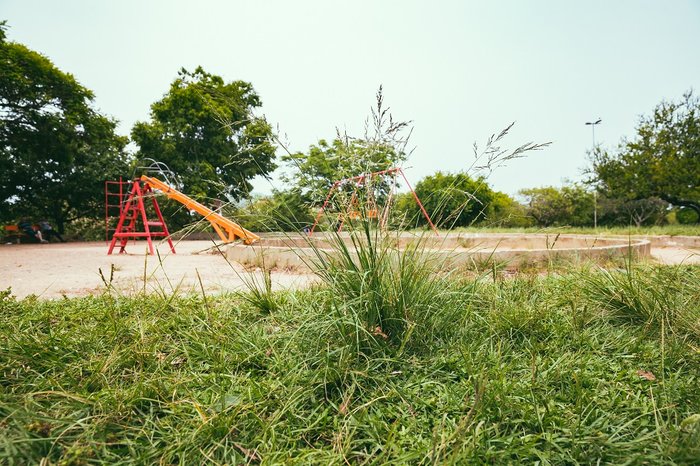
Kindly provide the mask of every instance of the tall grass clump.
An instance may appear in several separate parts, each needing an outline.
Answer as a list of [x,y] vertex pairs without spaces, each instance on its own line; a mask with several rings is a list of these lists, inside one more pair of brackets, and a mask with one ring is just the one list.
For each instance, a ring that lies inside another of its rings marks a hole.
[[372,228],[370,222],[364,220],[357,229],[352,229],[346,234],[330,233],[326,237],[331,246],[329,250],[314,246],[315,255],[311,265],[324,284],[329,297],[328,304],[330,312],[328,319],[333,322],[345,342],[354,346],[358,352],[368,352],[383,346],[397,349],[414,348],[427,348],[436,341],[448,338],[460,313],[455,294],[455,288],[440,269],[441,261],[426,250],[421,236],[417,236],[411,244],[400,246],[398,236]]
[[585,273],[580,275],[585,294],[589,302],[611,318],[641,324],[648,329],[662,330],[684,338],[688,337],[700,342],[700,271],[697,267],[687,266],[634,266],[628,265],[625,269],[614,271],[601,270],[597,273]]

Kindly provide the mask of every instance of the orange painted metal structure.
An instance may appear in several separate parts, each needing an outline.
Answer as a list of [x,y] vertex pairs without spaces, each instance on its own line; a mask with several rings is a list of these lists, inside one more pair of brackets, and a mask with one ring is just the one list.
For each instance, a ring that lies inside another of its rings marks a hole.
[[249,245],[259,240],[259,236],[249,231],[232,221],[194,200],[165,183],[156,178],[143,175],[140,179],[144,184],[160,191],[169,198],[181,203],[187,208],[198,213],[208,220],[223,242],[228,243],[240,238],[245,244]]

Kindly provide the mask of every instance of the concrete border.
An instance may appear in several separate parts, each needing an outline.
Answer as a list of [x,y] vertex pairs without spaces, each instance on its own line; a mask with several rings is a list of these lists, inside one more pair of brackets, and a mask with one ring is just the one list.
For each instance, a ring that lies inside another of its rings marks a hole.
[[[389,235],[388,240],[393,242],[392,249],[398,251],[417,244],[431,257],[439,261],[441,268],[446,270],[480,266],[490,263],[509,269],[516,269],[566,261],[591,261],[601,263],[632,257],[636,259],[650,257],[652,242],[649,238],[571,234],[489,233],[480,234],[468,233],[451,233],[437,237],[403,232]],[[238,244],[227,247],[227,259],[245,266],[300,270],[309,270],[320,257],[330,257],[335,253],[329,237],[323,234],[317,234],[310,238],[297,234],[267,234],[257,243],[252,246]],[[347,243],[351,242],[349,234],[344,234],[340,237]]]

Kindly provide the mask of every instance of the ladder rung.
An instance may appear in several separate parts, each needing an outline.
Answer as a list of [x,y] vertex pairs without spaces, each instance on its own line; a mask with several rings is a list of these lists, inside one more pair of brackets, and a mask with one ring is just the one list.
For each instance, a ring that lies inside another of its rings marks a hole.
[[144,232],[123,232],[121,233],[115,233],[114,232],[113,237],[121,238],[128,237],[139,237],[160,236],[167,236],[165,232],[152,232],[148,233]]

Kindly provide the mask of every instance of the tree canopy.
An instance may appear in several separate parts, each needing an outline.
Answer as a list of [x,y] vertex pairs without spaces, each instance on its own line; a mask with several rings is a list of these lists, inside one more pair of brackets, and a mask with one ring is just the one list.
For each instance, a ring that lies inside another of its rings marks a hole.
[[151,122],[137,122],[132,130],[132,138],[139,148],[137,157],[153,159],[166,164],[179,176],[184,192],[199,198],[207,197],[214,198],[224,195],[237,200],[248,196],[252,188],[249,180],[258,175],[266,176],[275,169],[274,159],[275,148],[271,140],[272,130],[264,118],[254,116],[253,111],[261,106],[261,100],[251,84],[243,81],[225,82],[221,77],[210,74],[199,67],[193,72],[181,69],[166,95],[160,100],[151,105]]
[[623,140],[615,153],[604,151],[595,151],[593,161],[593,174],[601,192],[609,197],[630,200],[638,200],[657,197],[676,206],[689,208],[700,214],[700,100],[689,91],[679,102],[662,102],[656,107],[651,115],[641,117],[636,129],[636,136],[629,140]]
[[103,189],[105,176],[118,176],[124,173],[127,162],[124,148],[128,140],[115,133],[116,122],[93,109],[93,93],[82,85],[71,75],[60,70],[46,57],[6,38],[4,23],[0,23],[0,139],[0,202],[3,220],[11,220],[21,216],[50,218],[62,231],[65,223],[77,217],[98,217],[102,215]]
[[[485,218],[490,204],[494,197],[494,191],[490,189],[484,178],[473,178],[465,173],[450,174],[438,171],[433,175],[427,176],[416,184],[415,191],[435,225],[441,228],[449,228],[461,226],[470,226]],[[420,212],[411,193],[401,195],[397,203],[397,210],[406,217],[407,225],[426,225],[427,221]]]
[[[394,120],[389,107],[385,106],[381,85],[376,94],[376,105],[372,107],[370,116],[365,120],[365,134],[361,137],[353,137],[336,130],[337,136],[330,142],[322,138],[317,144],[310,147],[307,153],[289,153],[281,158],[292,170],[290,175],[285,175],[285,180],[293,185],[307,199],[314,203],[322,202],[335,182],[357,176],[386,170],[400,165],[409,157],[407,147],[411,132],[411,121],[398,121]],[[372,177],[370,190],[374,191],[371,196],[380,200],[387,195],[396,180],[392,175],[380,176]],[[340,187],[341,192],[347,191],[347,195],[358,187],[351,183]]]
[[521,190],[520,194],[526,198],[527,214],[533,218],[538,225],[543,226],[585,226],[593,224],[594,210],[594,195],[579,183],[559,188],[551,187],[532,188]]
[[[287,162],[293,169],[293,175],[286,178],[305,196],[316,202],[321,202],[336,181],[364,174],[385,170],[395,166],[404,160],[404,155],[390,145],[372,144],[365,140],[354,140],[346,138],[336,138],[330,143],[325,140],[320,140],[317,144],[310,147],[307,153],[299,153],[283,156],[283,160]],[[380,191],[388,189],[388,181],[380,178],[377,183],[384,186],[379,187]]]

